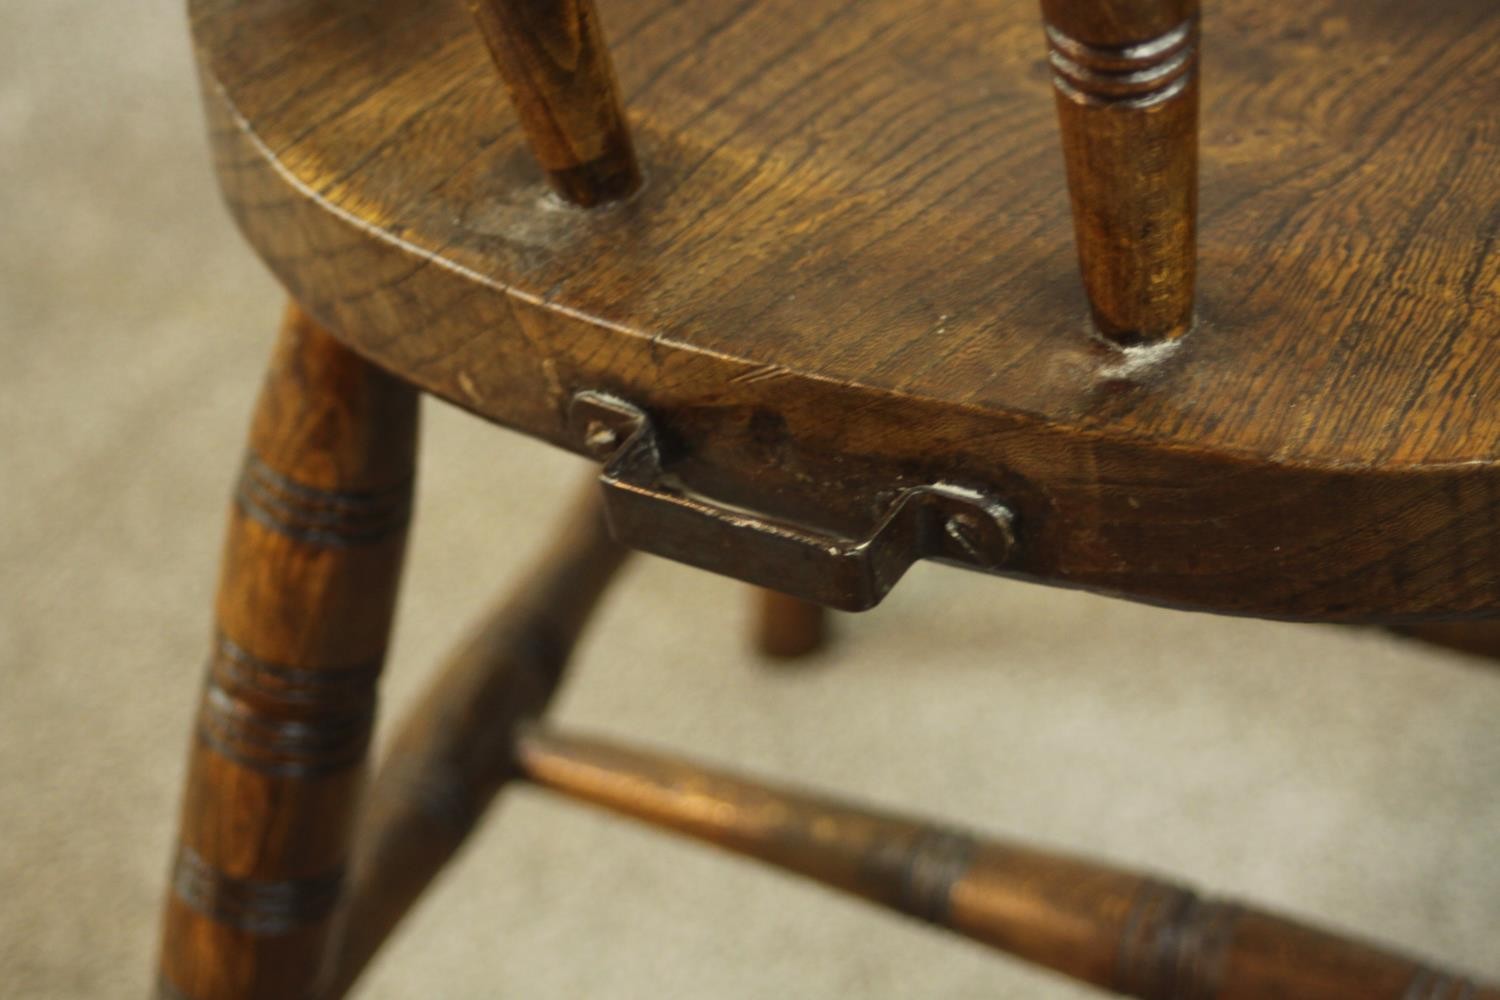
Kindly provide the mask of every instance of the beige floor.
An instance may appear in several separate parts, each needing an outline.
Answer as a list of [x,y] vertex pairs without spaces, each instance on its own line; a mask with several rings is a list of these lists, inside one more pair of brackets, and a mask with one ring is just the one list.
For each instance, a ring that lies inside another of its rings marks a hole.
[[[1500,672],[1372,633],[1195,617],[935,569],[918,569],[879,612],[846,622],[837,650],[802,669],[777,673],[747,654],[741,588],[686,569],[641,559],[608,603],[556,715],[567,723],[669,747],[1153,869],[1410,945],[1478,972],[1500,976]],[[33,998],[145,996],[189,716],[203,659],[218,535],[245,416],[279,306],[275,288],[231,231],[211,187],[177,0],[5,0],[0,5],[0,896],[0,995]],[[522,791],[512,794],[367,979],[367,998],[1075,997],[1083,991],[769,873]],[[576,461],[431,404],[418,525],[386,704],[398,711],[449,637],[534,550],[558,500],[585,471]]]

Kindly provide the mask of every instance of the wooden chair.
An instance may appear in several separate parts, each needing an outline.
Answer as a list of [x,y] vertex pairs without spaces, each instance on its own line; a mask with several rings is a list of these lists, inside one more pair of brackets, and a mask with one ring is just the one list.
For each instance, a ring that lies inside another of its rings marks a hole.
[[[522,779],[788,869],[1104,988],[1145,998],[1499,998],[1500,992],[1383,950],[1128,872],[749,781],[537,725],[591,607],[630,546],[772,588],[767,643],[792,652],[818,637],[816,606],[871,607],[918,558],[1198,610],[1332,622],[1422,623],[1500,613],[1500,256],[1494,252],[1500,206],[1500,8],[1490,0],[1309,0],[1292,6],[1225,0],[1210,11],[1201,139],[1197,0],[1042,0],[1042,25],[1024,0],[606,0],[621,89],[591,0],[357,0],[191,0],[218,172],[236,220],[294,300],[260,401],[234,508],[167,912],[159,993],[198,1000],[340,996],[506,781]],[[419,392],[603,462],[602,502],[585,504],[530,583],[454,656],[362,798],[365,758],[408,520]]]

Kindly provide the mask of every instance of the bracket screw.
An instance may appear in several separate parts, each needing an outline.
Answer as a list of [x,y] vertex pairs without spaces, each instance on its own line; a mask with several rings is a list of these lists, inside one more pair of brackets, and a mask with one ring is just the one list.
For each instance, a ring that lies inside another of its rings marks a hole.
[[965,514],[956,514],[947,518],[944,527],[944,533],[972,560],[980,563],[987,561],[982,557],[978,531],[978,526],[972,516]]
[[590,420],[586,428],[584,439],[585,446],[597,455],[603,455],[615,449],[619,441],[619,435],[614,429],[597,420]]

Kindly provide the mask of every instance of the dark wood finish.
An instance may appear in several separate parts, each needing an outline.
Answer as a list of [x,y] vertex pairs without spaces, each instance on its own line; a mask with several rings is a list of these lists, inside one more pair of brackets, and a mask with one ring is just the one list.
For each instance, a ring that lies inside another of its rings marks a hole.
[[315,994],[337,905],[402,559],[411,500],[418,398],[411,388],[365,362],[291,308],[258,405],[231,517],[217,604],[217,631],[196,727],[166,916],[161,968],[162,993],[194,1000],[283,1000]]
[[1126,345],[1171,339],[1186,333],[1192,323],[1198,181],[1198,0],[1042,0],[1081,270],[1097,329],[1110,340]]
[[1398,627],[1396,631],[1410,638],[1496,661],[1500,661],[1500,621],[1474,621],[1470,622],[1433,622]]
[[521,734],[516,755],[526,777],[539,785],[758,860],[954,931],[1003,951],[1095,986],[1151,1000],[1209,997],[1224,1000],[1408,1000],[1443,997],[1500,1000],[1500,990],[1422,965],[1400,955],[1233,903],[1204,899],[1185,889],[1139,874],[768,786],[651,753],[533,728]]
[[629,195],[640,184],[640,176],[619,98],[617,84],[593,0],[466,0],[478,23],[510,95],[530,145],[555,191],[568,201],[587,206]]
[[499,605],[443,668],[436,682],[405,721],[374,781],[362,819],[351,868],[348,918],[329,997],[342,996],[429,882],[456,852],[501,786],[515,773],[510,751],[517,721],[539,715],[557,690],[570,654],[595,605],[629,552],[610,539],[593,490],[566,521],[565,529],[511,598]]
[[827,640],[828,614],[823,606],[786,595],[774,590],[760,588],[755,591],[755,608],[753,634],[757,649],[764,655],[779,659],[792,659],[808,655],[822,648]]
[[465,10],[413,0],[329,0],[316,4],[191,0],[220,177],[240,227],[284,283],[351,346],[419,385],[490,419],[585,453],[567,411],[577,390],[608,389],[648,411],[674,449],[674,477],[728,504],[863,538],[899,489],[946,480],[989,491],[1017,512],[1017,551],[1004,573],[1190,608],[1338,622],[1500,613],[1500,543],[1493,528],[1500,489],[1500,304],[1493,221],[1500,204],[1492,96],[1500,76],[1500,7],[1489,0],[1313,0],[1291,5],[1222,0],[1205,26],[1197,327],[1170,347],[1124,353],[1092,334],[1076,272],[1068,199],[1035,7],[1030,1],[784,0],[611,0],[602,10],[648,182],[630,201],[587,214],[557,210],[511,116],[496,113],[494,68]]

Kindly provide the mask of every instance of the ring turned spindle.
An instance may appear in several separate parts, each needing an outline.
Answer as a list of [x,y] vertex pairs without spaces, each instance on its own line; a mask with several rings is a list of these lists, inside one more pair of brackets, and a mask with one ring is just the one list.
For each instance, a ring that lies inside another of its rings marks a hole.
[[796,874],[949,930],[1086,984],[1146,1000],[1500,1000],[1495,987],[1426,965],[1405,955],[1232,902],[1217,901],[1144,874],[771,785],[655,753],[529,725],[519,730],[515,759],[524,778],[539,786]]
[[1192,325],[1195,274],[1195,232],[1197,201],[1198,53],[1199,0],[1042,0],[1080,265],[1095,324],[1102,335],[1123,347],[1175,339]]

